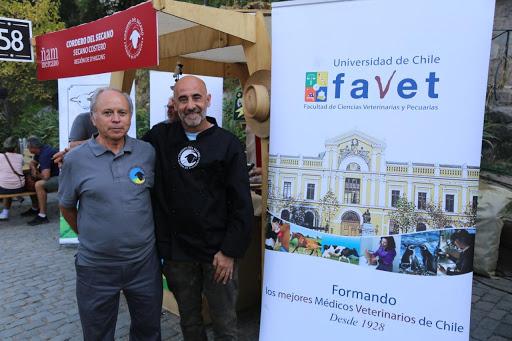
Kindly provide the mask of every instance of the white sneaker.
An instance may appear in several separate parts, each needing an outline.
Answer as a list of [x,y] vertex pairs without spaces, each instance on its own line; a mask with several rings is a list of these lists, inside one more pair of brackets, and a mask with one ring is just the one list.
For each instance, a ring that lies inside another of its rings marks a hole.
[[2,211],[0,214],[0,220],[8,220],[8,212]]

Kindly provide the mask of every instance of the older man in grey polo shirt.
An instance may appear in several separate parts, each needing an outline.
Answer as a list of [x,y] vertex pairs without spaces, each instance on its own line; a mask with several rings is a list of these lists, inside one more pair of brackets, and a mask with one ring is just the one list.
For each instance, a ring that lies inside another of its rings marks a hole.
[[154,182],[155,151],[150,144],[127,136],[133,107],[129,96],[114,89],[103,88],[97,90],[91,100],[92,119],[99,132],[86,142],[70,151],[66,156],[61,173],[59,201],[63,216],[77,234],[80,243],[76,257],[76,295],[85,340],[113,340],[119,303],[119,296],[121,289],[127,300],[131,317],[130,340],[160,340],[160,315],[162,300],[162,279],[155,244],[154,225],[151,205],[150,190]]

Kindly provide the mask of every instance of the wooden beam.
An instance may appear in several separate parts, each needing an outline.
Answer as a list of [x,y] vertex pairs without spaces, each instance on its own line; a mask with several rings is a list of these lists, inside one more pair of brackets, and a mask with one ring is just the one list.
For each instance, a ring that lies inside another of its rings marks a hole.
[[163,12],[195,23],[204,26],[238,37],[250,42],[256,42],[256,32],[255,15],[242,13],[231,10],[222,9],[198,5],[172,0],[153,0],[153,6],[158,10]]
[[271,46],[269,34],[266,25],[263,14],[261,13],[256,13],[255,20],[256,18],[256,39],[257,37],[256,43],[244,42],[243,45],[247,63],[250,74],[262,69],[267,70],[271,70]]
[[[247,65],[248,64],[242,64],[244,67],[243,71],[237,78],[239,79],[242,91],[245,87],[245,85],[249,77],[249,71]],[[230,65],[229,63],[228,65]]]
[[[163,58],[176,56],[218,48],[229,46],[230,41],[229,36],[225,33],[220,32],[216,30],[201,26],[195,26],[190,28],[166,34],[159,37],[159,57]],[[231,42],[235,45],[240,45],[240,40],[231,39]]]
[[112,87],[122,91],[129,94],[134,80],[136,71],[135,69],[130,69],[132,70],[119,71],[111,73],[110,83],[110,87]]
[[249,72],[246,64],[244,63],[226,63],[225,66],[225,71],[224,78],[235,78],[239,79],[241,83],[245,84],[245,83],[249,76]]
[[160,71],[174,72],[177,64],[179,63],[183,65],[183,72],[189,74],[228,78],[246,79],[248,74],[248,70],[246,65],[242,63],[226,63],[182,57],[170,57],[166,58],[160,59],[160,65],[148,68],[148,69]]
[[162,10],[162,9],[164,6],[163,0],[152,0],[152,4],[154,9],[158,11]]

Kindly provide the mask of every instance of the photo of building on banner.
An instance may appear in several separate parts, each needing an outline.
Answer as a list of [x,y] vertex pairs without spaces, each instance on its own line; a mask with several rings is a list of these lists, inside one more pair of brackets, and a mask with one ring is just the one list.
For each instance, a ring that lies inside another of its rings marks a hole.
[[[323,338],[341,335],[363,339],[401,340],[412,337],[419,340],[467,340],[469,336],[475,226],[483,119],[494,5],[491,0],[468,4],[459,0],[448,3],[437,0],[428,2],[386,1],[295,1],[273,4],[272,25],[273,63],[268,189],[268,211],[265,235],[265,261],[260,336],[261,340]],[[280,328],[291,323],[312,328]],[[455,36],[464,36],[468,39],[450,39],[447,32]],[[312,27],[321,20],[321,31]]]

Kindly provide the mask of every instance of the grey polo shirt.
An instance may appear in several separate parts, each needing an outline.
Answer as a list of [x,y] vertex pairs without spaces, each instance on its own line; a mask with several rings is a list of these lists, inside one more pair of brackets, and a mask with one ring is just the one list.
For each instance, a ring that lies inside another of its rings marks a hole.
[[59,203],[62,207],[73,208],[79,202],[77,223],[79,244],[77,255],[78,265],[106,265],[132,263],[141,260],[155,248],[154,224],[150,196],[150,189],[154,183],[155,152],[152,146],[148,143],[128,137],[122,150],[116,155],[97,142],[94,137],[83,144],[73,149],[67,154],[60,174]]

